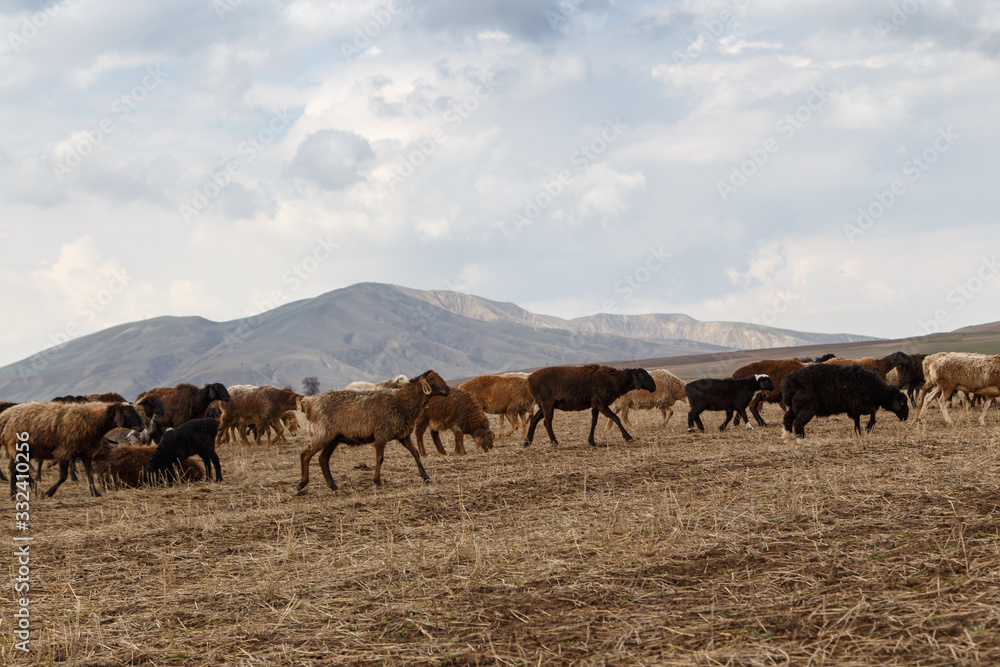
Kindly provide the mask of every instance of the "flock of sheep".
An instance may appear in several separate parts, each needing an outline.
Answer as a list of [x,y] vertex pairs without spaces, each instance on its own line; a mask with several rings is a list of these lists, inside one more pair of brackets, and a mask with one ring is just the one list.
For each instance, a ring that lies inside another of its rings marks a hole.
[[[600,414],[607,418],[607,430],[616,424],[626,441],[631,441],[629,411],[639,409],[659,409],[666,425],[678,400],[689,403],[688,428],[704,430],[700,415],[708,410],[726,413],[720,431],[734,419],[752,429],[747,408],[758,425],[767,426],[759,411],[764,401],[781,405],[785,437],[804,437],[804,427],[813,417],[844,414],[852,418],[856,432],[861,433],[860,417],[867,415],[869,432],[881,407],[906,420],[911,400],[922,416],[935,398],[947,423],[952,423],[947,404],[957,392],[984,399],[982,424],[993,398],[1000,396],[1000,355],[953,352],[911,356],[897,351],[883,358],[843,359],[831,355],[815,360],[760,360],[739,368],[730,378],[707,378],[685,383],[666,370],[620,369],[596,364],[547,367],[531,373],[483,374],[452,389],[434,370],[410,379],[402,375],[381,383],[357,383],[305,397],[288,388],[183,384],[144,391],[132,404],[116,393],[58,397],[49,402],[0,403],[0,445],[9,458],[11,496],[42,478],[42,463],[53,460],[59,467],[60,479],[45,493],[53,495],[81,461],[86,472],[91,495],[100,496],[94,476],[104,485],[133,487],[152,483],[209,478],[223,479],[216,446],[228,441],[249,444],[248,435],[274,443],[286,442],[285,431],[296,432],[300,413],[308,424],[309,444],[301,453],[300,492],[309,482],[309,463],[316,454],[327,487],[337,490],[328,462],[338,444],[375,446],[374,483],[378,486],[386,443],[397,439],[412,455],[422,480],[431,481],[421,462],[427,429],[438,452],[446,453],[439,433],[452,431],[456,453],[465,454],[464,439],[468,435],[483,452],[495,445],[487,414],[499,415],[501,431],[506,420],[510,427],[503,437],[520,430],[528,447],[541,420],[552,444],[558,444],[553,428],[554,412],[592,410],[588,444],[595,445],[594,434]],[[29,463],[38,462],[34,477]]]

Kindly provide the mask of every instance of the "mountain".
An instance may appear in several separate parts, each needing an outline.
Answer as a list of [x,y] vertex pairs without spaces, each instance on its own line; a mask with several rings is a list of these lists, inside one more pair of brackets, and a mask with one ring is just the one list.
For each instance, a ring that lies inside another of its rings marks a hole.
[[734,323],[700,322],[683,315],[598,315],[570,320],[532,313],[518,306],[454,292],[417,290],[376,283],[363,283],[274,308],[262,314],[229,322],[215,322],[199,317],[163,317],[116,326],[72,341],[0,369],[0,400],[48,399],[54,396],[115,390],[130,398],[147,388],[181,383],[270,384],[300,388],[302,377],[317,376],[325,389],[360,379],[383,379],[401,373],[412,376],[432,367],[447,379],[557,364],[670,357],[785,345],[865,341],[865,336],[809,334]]

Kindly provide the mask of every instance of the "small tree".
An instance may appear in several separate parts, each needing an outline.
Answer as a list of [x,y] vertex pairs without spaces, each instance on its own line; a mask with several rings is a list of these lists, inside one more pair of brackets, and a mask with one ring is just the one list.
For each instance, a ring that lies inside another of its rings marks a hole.
[[320,384],[318,377],[312,376],[303,379],[302,382],[305,396],[311,396],[319,392]]

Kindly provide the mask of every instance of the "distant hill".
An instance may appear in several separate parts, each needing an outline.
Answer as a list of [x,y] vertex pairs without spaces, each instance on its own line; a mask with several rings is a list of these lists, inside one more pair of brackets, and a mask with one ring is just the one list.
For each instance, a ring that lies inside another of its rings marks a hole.
[[401,373],[411,376],[432,367],[447,379],[557,364],[610,360],[625,361],[810,344],[841,344],[874,339],[848,334],[810,334],[740,323],[700,322],[684,315],[598,315],[570,320],[532,313],[518,306],[455,292],[418,290],[376,283],[364,283],[280,306],[258,316],[227,322],[215,322],[199,317],[163,317],[116,326],[78,339],[0,369],[0,400],[47,399],[57,395],[115,390],[130,398],[147,388],[187,382],[210,382],[288,385],[300,390],[302,377],[317,376],[323,389],[340,386],[357,379],[382,379]]

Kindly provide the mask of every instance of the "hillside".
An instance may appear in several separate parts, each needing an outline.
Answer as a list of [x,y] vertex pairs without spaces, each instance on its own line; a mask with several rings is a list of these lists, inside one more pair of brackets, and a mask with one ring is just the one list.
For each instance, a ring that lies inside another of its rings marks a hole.
[[363,283],[281,306],[254,317],[219,323],[199,317],[162,317],[117,326],[74,340],[29,359],[0,368],[0,400],[47,399],[60,394],[116,390],[130,398],[152,386],[210,382],[291,385],[298,388],[303,377],[317,376],[325,389],[360,379],[381,379],[400,373],[413,375],[432,367],[447,378],[557,364],[606,360],[631,361],[726,352],[739,348],[761,348],[784,345],[851,343],[864,336],[809,334],[734,323],[700,322],[684,315],[599,315],[571,320],[532,313],[518,306],[454,292],[423,291],[375,283]]

